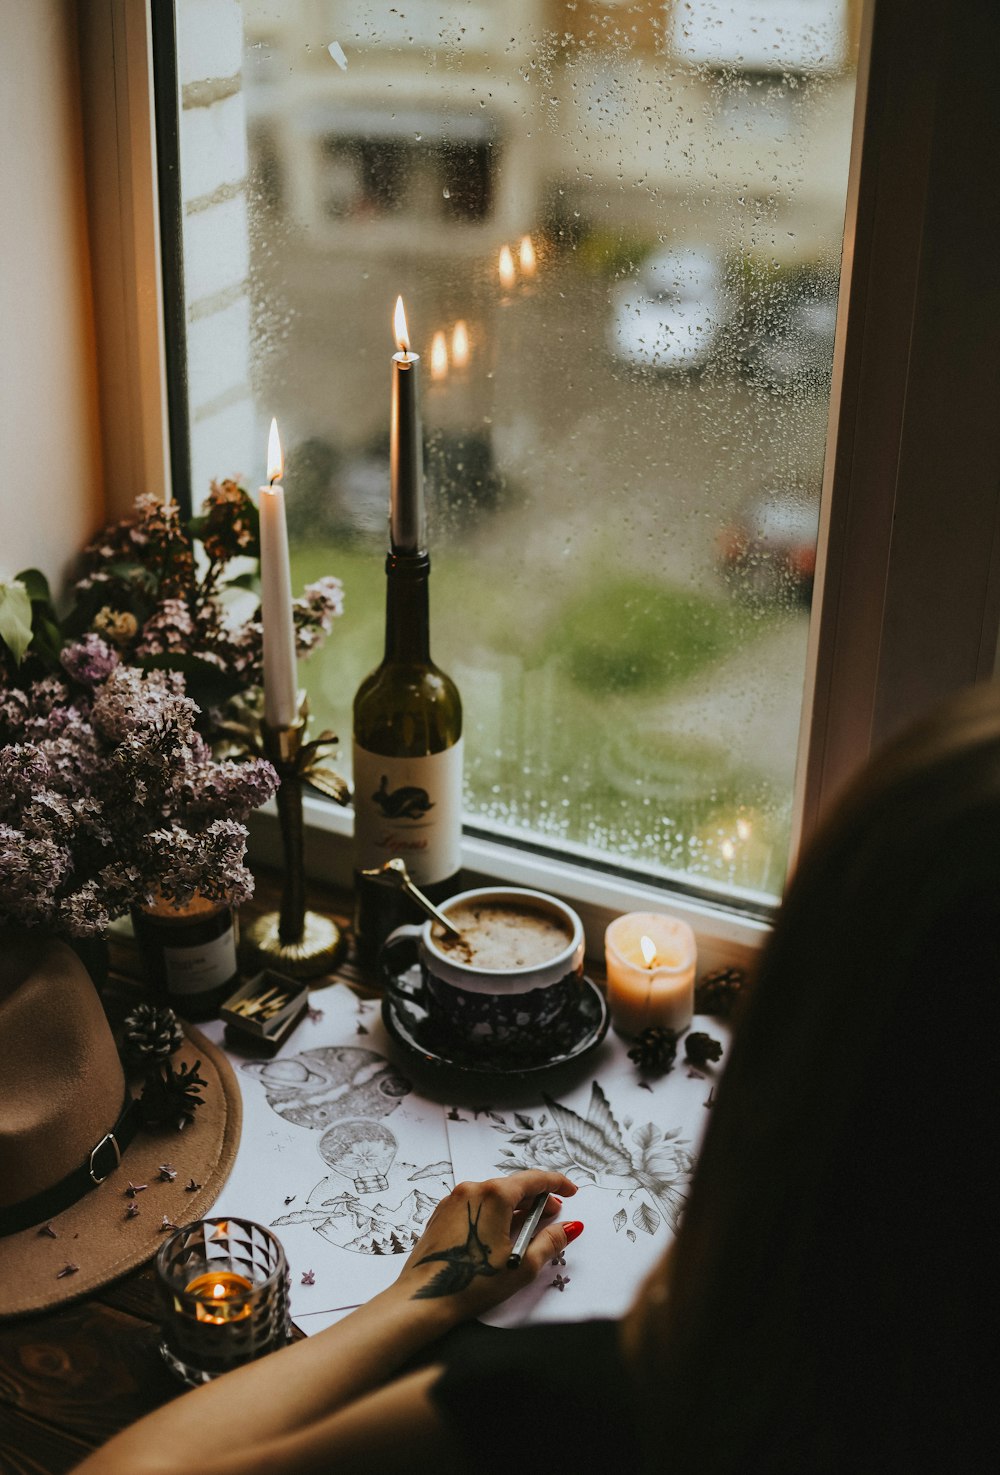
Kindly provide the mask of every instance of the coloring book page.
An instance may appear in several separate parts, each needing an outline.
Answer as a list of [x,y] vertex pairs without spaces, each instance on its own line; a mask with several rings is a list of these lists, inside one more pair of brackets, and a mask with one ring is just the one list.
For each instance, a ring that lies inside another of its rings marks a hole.
[[[452,1105],[446,1115],[455,1180],[480,1179],[534,1166],[562,1170],[579,1187],[576,1195],[565,1200],[560,1219],[583,1221],[584,1233],[542,1271],[534,1283],[482,1319],[496,1326],[622,1316],[642,1281],[673,1239],[683,1210],[697,1150],[710,1113],[715,1084],[725,1060],[694,1071],[684,1060],[682,1043],[673,1069],[663,1076],[643,1075],[626,1055],[628,1046],[611,1032],[601,1050],[599,1079],[589,1078],[568,1092],[549,1097],[541,1092],[534,1107]],[[691,1028],[706,1031],[727,1047],[728,1031],[715,1018],[695,1020]]]
[[[211,1213],[251,1219],[272,1229],[284,1246],[291,1274],[291,1315],[303,1331],[311,1335],[392,1284],[436,1203],[454,1186],[443,1107],[420,1098],[406,1074],[390,1060],[377,1001],[362,1001],[342,984],[313,995],[313,1008],[274,1058],[249,1060],[235,1051],[227,1052],[240,1083],[243,1102],[243,1125],[236,1163]],[[204,1026],[205,1033],[224,1046],[222,1023]]]

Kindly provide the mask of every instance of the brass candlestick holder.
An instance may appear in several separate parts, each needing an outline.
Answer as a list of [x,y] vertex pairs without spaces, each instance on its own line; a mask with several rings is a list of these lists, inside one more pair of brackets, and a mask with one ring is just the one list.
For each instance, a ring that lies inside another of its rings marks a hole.
[[280,783],[276,798],[284,857],[283,885],[280,909],[257,917],[244,931],[244,943],[254,961],[294,978],[314,978],[332,970],[343,956],[347,944],[339,925],[326,914],[307,909],[304,856],[303,783],[307,783],[342,804],[349,793],[343,778],[319,764],[319,752],[338,741],[331,732],[324,732],[315,740],[304,742],[308,719],[307,707],[303,699],[298,722],[288,727],[276,728],[261,720],[260,731],[263,750],[278,772]]

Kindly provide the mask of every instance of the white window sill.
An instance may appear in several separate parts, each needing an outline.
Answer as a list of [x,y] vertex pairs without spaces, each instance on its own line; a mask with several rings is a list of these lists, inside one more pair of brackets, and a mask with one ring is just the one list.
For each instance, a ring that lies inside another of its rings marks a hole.
[[[769,922],[655,886],[601,872],[568,859],[555,859],[467,833],[463,838],[462,866],[470,885],[488,884],[494,881],[553,892],[572,904],[580,914],[585,928],[588,957],[603,959],[604,930],[614,917],[630,910],[665,910],[691,924],[698,940],[698,973],[726,965],[750,967],[771,931]],[[353,814],[318,798],[304,797],[307,876],[349,890],[352,885],[351,846]],[[252,860],[280,870],[283,858],[274,802],[250,817],[250,855]],[[738,907],[739,894],[733,891],[733,907]]]

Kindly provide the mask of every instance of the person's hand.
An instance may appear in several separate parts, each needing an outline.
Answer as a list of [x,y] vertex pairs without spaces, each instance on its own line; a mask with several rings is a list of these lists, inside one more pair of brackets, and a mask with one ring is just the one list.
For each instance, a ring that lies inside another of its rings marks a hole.
[[[554,1221],[561,1208],[560,1198],[575,1195],[577,1186],[557,1171],[531,1170],[478,1182],[462,1182],[435,1208],[422,1235],[407,1261],[398,1284],[414,1299],[441,1298],[458,1319],[475,1316],[506,1299],[534,1278],[546,1261],[555,1257],[584,1227],[576,1221],[566,1225]],[[543,1219],[516,1269],[508,1268],[507,1261],[521,1223],[535,1196],[546,1189],[550,1194]]]

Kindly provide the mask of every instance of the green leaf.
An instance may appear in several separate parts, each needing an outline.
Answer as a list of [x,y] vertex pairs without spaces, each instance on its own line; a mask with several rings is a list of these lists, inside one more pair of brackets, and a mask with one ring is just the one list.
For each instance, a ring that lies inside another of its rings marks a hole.
[[59,665],[59,659],[63,642],[58,625],[44,613],[36,618],[34,624],[34,647],[38,654],[48,667],[55,670]]
[[0,583],[0,636],[10,651],[15,663],[19,665],[32,639],[31,602],[28,592],[22,583],[13,580],[9,583]]
[[16,580],[23,584],[31,601],[36,602],[51,604],[51,594],[47,579],[43,573],[37,569],[31,568],[22,571],[16,575]]

